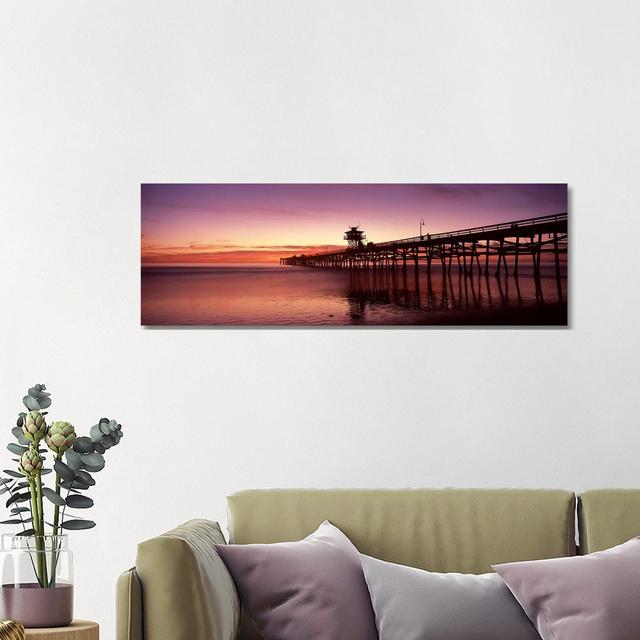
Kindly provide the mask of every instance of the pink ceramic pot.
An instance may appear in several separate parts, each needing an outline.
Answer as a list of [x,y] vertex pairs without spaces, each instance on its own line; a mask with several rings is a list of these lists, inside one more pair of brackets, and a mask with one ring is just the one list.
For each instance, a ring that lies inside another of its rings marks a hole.
[[50,627],[66,626],[73,620],[73,585],[62,584],[49,588],[42,588],[36,583],[23,583],[18,585],[3,585],[0,591],[0,618],[19,621],[27,628]]

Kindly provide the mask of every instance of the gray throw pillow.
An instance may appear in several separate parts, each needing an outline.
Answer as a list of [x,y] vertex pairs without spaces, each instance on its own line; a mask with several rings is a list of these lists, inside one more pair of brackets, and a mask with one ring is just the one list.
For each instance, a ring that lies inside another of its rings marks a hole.
[[495,574],[474,575],[451,573],[435,573],[386,562],[366,556],[361,555],[364,572],[372,601],[380,640],[540,640],[539,636],[522,609],[499,576]]

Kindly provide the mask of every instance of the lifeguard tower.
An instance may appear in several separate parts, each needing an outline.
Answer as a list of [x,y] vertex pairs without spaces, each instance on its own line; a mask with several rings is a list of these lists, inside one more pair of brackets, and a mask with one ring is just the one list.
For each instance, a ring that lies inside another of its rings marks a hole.
[[343,239],[347,241],[348,249],[359,249],[365,246],[366,235],[364,231],[359,229],[358,226],[351,226],[344,234]]

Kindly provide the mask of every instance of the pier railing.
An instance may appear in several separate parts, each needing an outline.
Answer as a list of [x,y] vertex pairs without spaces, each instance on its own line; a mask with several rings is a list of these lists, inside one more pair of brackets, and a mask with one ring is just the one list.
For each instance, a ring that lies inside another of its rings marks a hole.
[[[367,252],[390,248],[398,248],[409,245],[424,244],[460,239],[470,236],[488,234],[492,232],[511,231],[521,234],[526,231],[543,227],[551,223],[566,223],[568,219],[568,213],[562,213],[523,219],[501,223],[480,226],[434,234],[426,234],[395,240],[369,244],[358,249],[349,251]],[[329,251],[306,255],[307,258],[342,254],[348,249],[338,251]]]

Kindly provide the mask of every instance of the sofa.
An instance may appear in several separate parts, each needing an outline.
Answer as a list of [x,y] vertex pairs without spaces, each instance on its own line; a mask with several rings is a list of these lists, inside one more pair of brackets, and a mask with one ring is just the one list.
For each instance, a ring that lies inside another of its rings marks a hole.
[[[509,489],[314,490],[246,490],[228,497],[228,531],[230,544],[267,543],[299,540],[312,533],[323,520],[329,520],[347,535],[360,552],[387,561],[437,572],[486,573],[493,564],[591,553],[614,546],[640,533],[640,490],[594,490],[576,496],[573,492],[560,490]],[[194,520],[138,545],[136,566],[119,576],[116,593],[117,640],[230,640],[259,640],[259,636],[240,608],[232,580],[212,544],[226,543],[216,523],[203,520]]]

